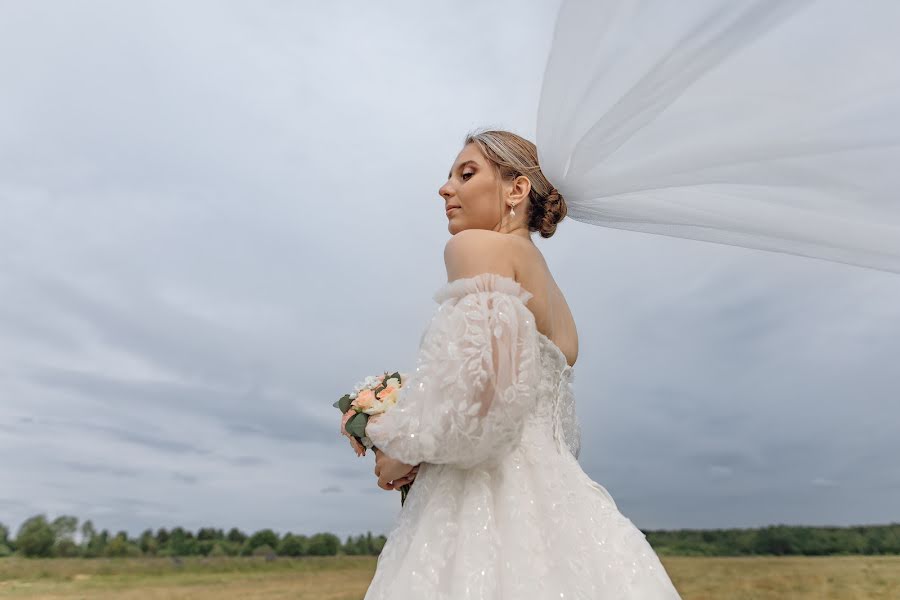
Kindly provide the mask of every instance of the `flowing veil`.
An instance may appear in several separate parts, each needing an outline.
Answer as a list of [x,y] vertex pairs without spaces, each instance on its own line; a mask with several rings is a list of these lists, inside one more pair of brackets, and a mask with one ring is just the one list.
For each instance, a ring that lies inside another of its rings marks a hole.
[[536,139],[542,171],[566,199],[569,217],[596,225],[792,254],[900,273],[900,67],[900,1],[872,0],[857,3],[844,0],[690,0],[562,0],[541,91]]

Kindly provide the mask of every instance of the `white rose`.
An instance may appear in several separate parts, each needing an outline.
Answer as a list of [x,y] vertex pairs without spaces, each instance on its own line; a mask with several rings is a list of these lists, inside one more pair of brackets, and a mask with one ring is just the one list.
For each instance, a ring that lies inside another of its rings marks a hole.
[[386,408],[384,401],[375,399],[371,406],[363,410],[366,414],[371,415],[379,414],[385,412]]
[[397,404],[397,398],[399,394],[399,387],[387,388],[391,389],[390,393],[384,394],[379,399],[385,406],[385,410]]

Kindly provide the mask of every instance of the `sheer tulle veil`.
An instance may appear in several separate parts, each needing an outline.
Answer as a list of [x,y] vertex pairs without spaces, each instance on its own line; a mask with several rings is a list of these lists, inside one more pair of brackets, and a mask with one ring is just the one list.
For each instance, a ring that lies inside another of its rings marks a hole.
[[785,253],[900,273],[900,67],[900,3],[895,0],[742,0],[738,3],[725,0],[562,0],[541,89],[536,138],[542,172],[566,199],[569,218],[597,225]]

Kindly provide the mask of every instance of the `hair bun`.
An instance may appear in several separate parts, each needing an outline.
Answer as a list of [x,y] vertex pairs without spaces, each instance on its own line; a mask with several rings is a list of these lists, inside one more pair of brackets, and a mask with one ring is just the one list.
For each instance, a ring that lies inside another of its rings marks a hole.
[[538,212],[542,212],[539,227],[539,232],[542,237],[548,238],[554,234],[558,223],[567,215],[567,207],[564,198],[555,187],[551,187],[550,191],[543,200],[543,210]]

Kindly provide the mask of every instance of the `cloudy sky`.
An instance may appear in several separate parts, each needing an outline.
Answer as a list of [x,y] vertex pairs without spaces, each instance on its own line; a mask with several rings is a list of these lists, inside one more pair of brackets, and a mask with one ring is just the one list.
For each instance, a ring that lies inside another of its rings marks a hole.
[[[338,432],[338,413],[330,404],[364,375],[413,364],[418,339],[434,307],[430,294],[446,280],[441,252],[449,234],[438,191],[468,129],[487,125],[507,128],[533,139],[539,89],[556,2],[419,3],[204,2],[0,1],[0,456],[0,521],[15,528],[32,513],[73,514],[114,530],[179,526],[386,534],[399,510],[399,494],[377,488],[370,455],[358,459]],[[596,227],[566,219],[549,241],[535,237],[575,315],[580,339],[575,388],[585,435],[580,462],[640,528],[882,523],[900,520],[900,401],[900,276],[821,261]]]

